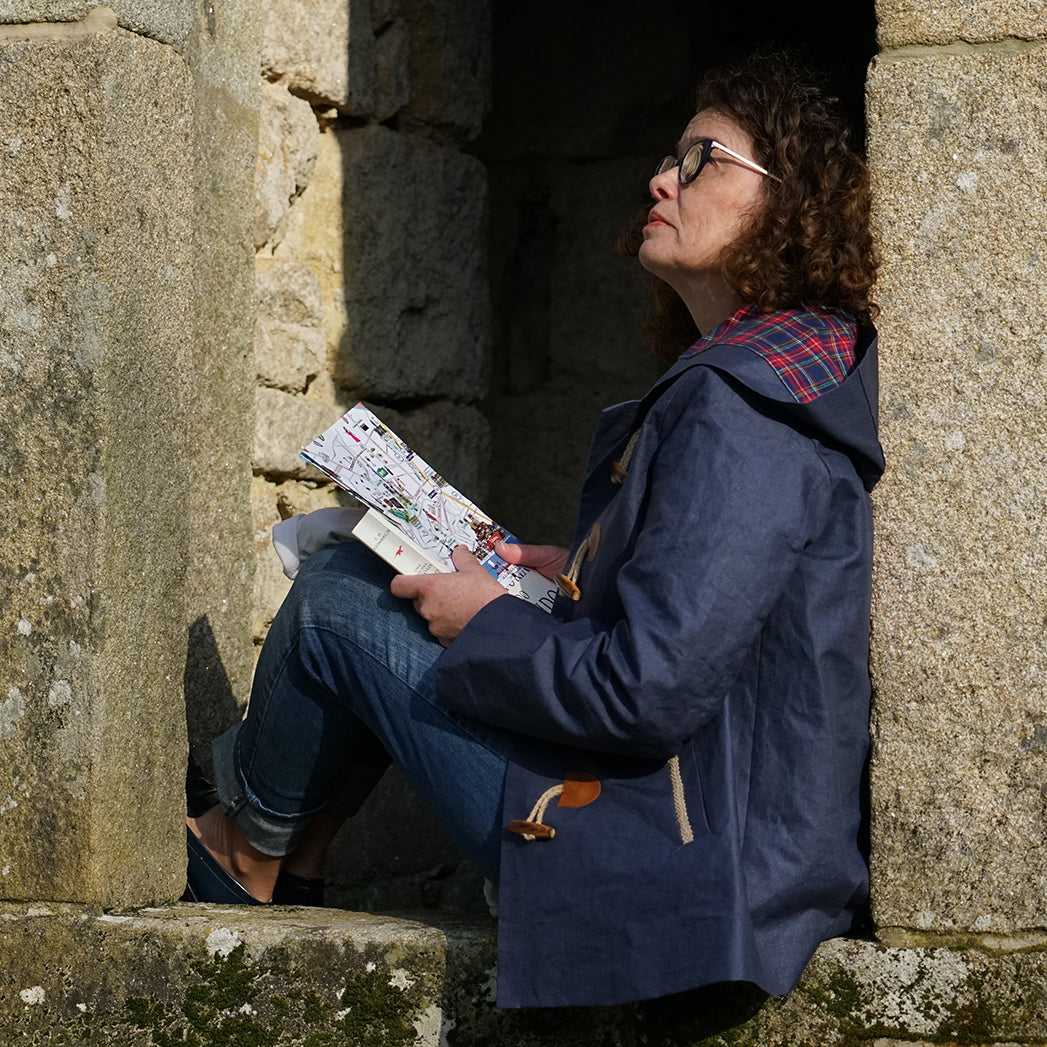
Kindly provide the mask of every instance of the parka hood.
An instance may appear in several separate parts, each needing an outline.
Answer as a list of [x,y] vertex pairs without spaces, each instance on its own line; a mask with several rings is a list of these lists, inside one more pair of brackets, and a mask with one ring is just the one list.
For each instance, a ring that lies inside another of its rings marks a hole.
[[718,343],[714,340],[700,352],[684,355],[662,377],[644,400],[652,402],[686,371],[695,366],[713,367],[752,394],[757,409],[779,418],[829,447],[848,454],[867,492],[871,491],[885,469],[884,455],[878,439],[878,388],[877,333],[870,324],[858,328],[854,367],[844,381],[805,403],[796,400],[769,361],[767,348],[758,336],[749,341],[740,341],[741,329],[736,329],[730,342]]

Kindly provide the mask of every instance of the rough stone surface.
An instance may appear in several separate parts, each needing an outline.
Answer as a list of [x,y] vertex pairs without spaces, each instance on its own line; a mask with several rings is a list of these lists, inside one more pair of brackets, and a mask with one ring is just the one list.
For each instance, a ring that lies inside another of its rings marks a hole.
[[[121,27],[144,36],[184,49],[193,26],[195,6],[191,0],[112,0],[105,6],[98,5],[96,0],[0,0],[0,24],[39,25],[43,23],[62,23],[90,21],[106,17],[107,12],[113,12]],[[56,25],[52,31],[61,31],[61,25]],[[0,28],[0,40],[5,36],[4,30]]]
[[[665,0],[658,14],[670,28],[663,32],[640,31],[634,5],[619,2],[602,7],[598,16],[560,18],[553,27],[526,5],[494,1],[491,14],[494,26],[493,109],[476,144],[481,155],[503,161],[538,156],[602,158],[643,154],[649,167],[675,143],[688,117],[682,96],[692,89],[702,60],[696,57],[687,23],[697,17],[704,28],[698,39],[709,42],[711,25],[721,38],[742,36],[742,26],[732,23],[725,7],[699,7],[688,0]],[[612,88],[611,83],[628,84],[628,90]]]
[[319,129],[311,106],[303,100],[292,96],[284,85],[263,81],[261,85],[261,103],[256,181],[257,211],[255,221],[254,242],[256,248],[279,242],[283,225],[292,202],[307,186],[315,165]]
[[344,201],[346,336],[335,359],[335,378],[348,388],[385,400],[422,396],[449,396],[469,400],[478,398],[486,389],[489,311],[483,242],[487,178],[480,163],[470,157],[375,126],[342,135],[346,173]]
[[[188,649],[182,678],[190,743],[197,754],[207,753],[209,739],[238,718],[250,684],[253,661],[250,623],[254,566],[251,522],[248,513],[253,425],[255,293],[252,228],[255,212],[252,192],[258,139],[258,53],[261,30],[258,6],[251,0],[225,0],[217,6],[212,25],[202,4],[186,50],[194,90],[193,191],[193,306],[184,311],[182,324],[193,333],[192,396],[188,450],[192,479],[187,506],[190,529],[190,551],[186,565]],[[181,758],[181,746],[170,756]]]
[[0,912],[0,939],[5,957],[0,983],[0,1038],[6,1043],[37,1044],[75,1043],[80,1047],[121,1047],[146,1044],[262,1044],[343,1043],[389,1047],[438,1044],[446,948],[440,929],[406,921],[324,911],[286,910],[281,914],[205,906],[182,907],[125,914],[100,914],[57,908]]
[[332,843],[325,866],[326,885],[325,896],[332,904],[351,909],[380,912],[421,910],[487,914],[480,873],[467,859],[397,768],[388,769],[359,813],[348,821]]
[[940,930],[995,931],[1044,927],[1043,899],[1047,891],[1047,821],[1042,783],[1047,779],[1047,652],[1043,637],[1047,599],[1047,428],[1044,415],[1047,296],[1047,214],[1042,203],[1047,190],[1047,48],[1021,53],[938,54],[876,61],[870,77],[870,153],[883,264],[878,294],[882,304],[881,433],[890,464],[875,499],[878,524],[874,614],[875,746],[872,781],[874,915],[879,925]]
[[791,996],[771,999],[752,1017],[761,999],[751,991],[728,992],[719,987],[641,1005],[606,1008],[499,1011],[495,1009],[494,924],[489,918],[367,916],[343,911],[192,906],[101,914],[67,905],[0,908],[0,943],[6,960],[0,971],[0,1038],[29,1047],[73,1042],[80,1047],[128,1047],[162,1043],[295,1045],[305,1043],[400,1047],[594,1047],[767,1047],[888,1045],[950,1042],[960,1044],[1044,1043],[1047,1038],[1047,962],[1043,948],[993,953],[978,949],[885,948],[867,942],[836,940],[821,947]]
[[[622,387],[634,382],[631,395],[641,396],[650,382],[666,367],[639,348],[636,336],[644,315],[648,282],[637,260],[618,254],[615,241],[634,213],[635,201],[639,200],[644,211],[648,210],[647,185],[650,175],[649,160],[630,158],[583,165],[565,165],[556,180],[549,200],[558,234],[550,272],[549,351],[551,369],[605,387],[607,394],[617,395]],[[577,308],[596,288],[600,288],[603,306],[597,311]]]
[[188,411],[193,331],[184,316],[194,296],[190,217],[193,209],[192,85],[185,62],[173,49],[118,29],[78,40],[0,44],[0,154],[4,170],[0,183],[0,399],[4,403],[0,480],[13,526],[0,531],[0,896],[125,904],[178,897],[184,881],[184,850],[177,840],[155,834],[156,825],[178,824],[184,740],[181,685],[186,647],[183,582],[187,549]]
[[914,44],[946,44],[955,41],[980,42],[1007,39],[1034,40],[1047,38],[1047,12],[1041,0],[980,0],[976,2],[941,2],[937,0],[877,0],[878,38],[881,46],[885,48]]
[[483,415],[475,408],[446,401],[440,401],[399,413],[374,404],[374,410],[394,428],[412,448],[460,490],[481,506],[485,502],[488,490],[489,449],[490,441],[488,425]]
[[365,0],[273,0],[267,6],[262,55],[263,71],[267,77],[283,81],[292,92],[318,103],[335,106],[348,114],[364,116],[373,113],[375,100],[375,44],[370,4]]
[[384,401],[440,396],[474,401],[486,390],[489,308],[483,244],[486,186],[484,170],[477,160],[408,135],[375,126],[324,133],[320,137],[317,166],[311,183],[291,212],[284,241],[275,249],[273,257],[309,263],[322,286],[328,347],[334,354],[334,379],[354,396]]
[[[310,182],[289,212],[281,241],[258,255],[259,268],[269,254],[279,261],[297,266],[306,264],[313,273],[303,278],[319,285],[325,342],[332,354],[345,334],[345,271],[342,221],[344,173],[337,135],[328,131],[320,134],[317,144],[317,160]],[[322,396],[333,401],[337,394],[328,374],[320,375],[321,384],[327,382],[332,386]]]
[[260,386],[255,393],[255,439],[253,460],[255,472],[274,478],[318,479],[322,474],[299,457],[300,451],[317,435],[333,424],[346,408],[297,396],[275,389]]
[[314,271],[307,264],[276,261],[262,257],[258,259],[256,273],[258,316],[255,341],[255,363],[258,379],[264,384],[289,391],[304,391],[309,383],[324,367],[326,360],[326,343],[323,329],[322,292]]
[[490,0],[403,0],[404,15],[410,30],[410,100],[401,113],[405,127],[431,132],[438,131],[452,141],[468,141],[477,135],[490,101],[490,69],[491,59]]

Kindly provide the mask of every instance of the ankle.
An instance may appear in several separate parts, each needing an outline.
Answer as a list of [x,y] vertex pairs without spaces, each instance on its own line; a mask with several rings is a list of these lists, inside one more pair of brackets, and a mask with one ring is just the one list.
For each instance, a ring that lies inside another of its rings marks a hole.
[[196,818],[187,818],[189,827],[219,863],[239,884],[259,901],[267,902],[271,899],[275,883],[280,871],[282,859],[264,854],[252,846],[243,835],[236,823],[217,807]]

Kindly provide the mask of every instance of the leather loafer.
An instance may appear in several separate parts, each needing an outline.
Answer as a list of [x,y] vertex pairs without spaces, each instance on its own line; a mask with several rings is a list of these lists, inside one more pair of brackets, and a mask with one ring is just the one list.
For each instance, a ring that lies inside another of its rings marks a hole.
[[322,877],[304,877],[281,871],[275,885],[271,904],[322,907],[325,881]]
[[190,754],[187,762],[186,781],[187,814],[196,819],[220,803],[220,798],[214,785],[204,776],[203,771]]
[[187,888],[182,900],[190,901],[246,905],[265,905],[270,903],[260,901],[252,895],[224,869],[187,825]]

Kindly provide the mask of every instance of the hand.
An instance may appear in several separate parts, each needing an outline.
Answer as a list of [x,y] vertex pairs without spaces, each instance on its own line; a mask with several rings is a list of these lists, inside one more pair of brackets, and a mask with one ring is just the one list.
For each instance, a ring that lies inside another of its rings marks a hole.
[[508,562],[533,568],[550,580],[554,580],[558,574],[562,574],[566,566],[569,550],[556,546],[496,542],[495,547],[496,553]]
[[412,600],[416,611],[428,622],[430,632],[444,647],[448,646],[477,612],[488,603],[502,595],[507,595],[506,591],[492,575],[481,565],[464,544],[453,549],[452,560],[457,570],[453,573],[414,575],[397,575],[392,581],[390,590],[394,596]]

